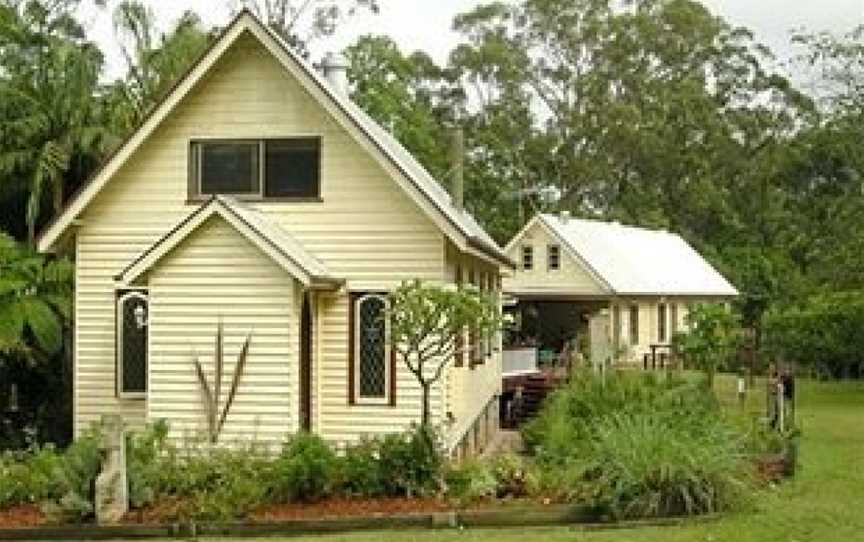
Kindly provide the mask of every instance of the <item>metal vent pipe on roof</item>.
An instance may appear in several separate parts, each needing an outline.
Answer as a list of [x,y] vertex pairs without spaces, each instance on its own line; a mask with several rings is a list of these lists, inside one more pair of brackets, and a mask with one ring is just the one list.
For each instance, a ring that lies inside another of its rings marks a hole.
[[332,89],[343,96],[349,96],[349,83],[347,71],[349,66],[346,57],[340,53],[328,52],[322,60],[320,66],[321,72],[327,82]]
[[451,179],[451,196],[453,204],[460,211],[464,209],[464,133],[462,128],[457,126],[452,129],[451,136],[451,144],[450,153],[452,178]]
[[562,210],[560,213],[560,220],[563,224],[567,224],[568,223],[570,218],[571,218],[571,214],[569,210]]

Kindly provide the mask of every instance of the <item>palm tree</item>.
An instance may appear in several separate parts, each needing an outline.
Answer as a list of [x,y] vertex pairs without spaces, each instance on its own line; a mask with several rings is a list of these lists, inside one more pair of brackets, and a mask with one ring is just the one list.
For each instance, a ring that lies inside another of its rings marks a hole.
[[28,239],[32,242],[45,199],[49,197],[55,214],[62,207],[66,185],[71,181],[67,175],[74,165],[101,153],[105,130],[99,121],[97,96],[98,79],[102,64],[102,53],[92,44],[85,41],[83,31],[68,11],[44,8],[40,2],[23,2],[19,4],[0,4],[0,105],[0,184],[15,185],[26,193],[25,217]]

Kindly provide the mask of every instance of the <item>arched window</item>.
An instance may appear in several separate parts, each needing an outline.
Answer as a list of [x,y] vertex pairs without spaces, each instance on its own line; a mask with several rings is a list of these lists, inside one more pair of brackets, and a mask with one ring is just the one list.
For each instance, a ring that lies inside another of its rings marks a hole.
[[356,402],[385,403],[390,400],[392,371],[390,360],[389,329],[386,313],[388,301],[385,296],[377,294],[365,294],[356,297],[353,308],[354,331],[353,352],[354,393]]
[[147,390],[147,375],[149,307],[146,291],[124,291],[118,292],[117,309],[116,352],[117,362],[117,386],[118,394],[122,397],[143,397]]

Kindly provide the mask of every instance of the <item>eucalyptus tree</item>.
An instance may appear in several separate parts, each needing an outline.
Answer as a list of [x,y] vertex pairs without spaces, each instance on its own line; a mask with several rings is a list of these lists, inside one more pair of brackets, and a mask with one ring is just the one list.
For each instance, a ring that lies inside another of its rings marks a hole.
[[454,55],[466,79],[484,101],[515,111],[528,101],[534,125],[548,138],[545,169],[539,173],[564,190],[564,205],[584,214],[598,214],[656,226],[671,226],[699,240],[715,241],[730,234],[741,218],[731,196],[754,179],[748,174],[759,160],[794,131],[804,100],[784,79],[764,68],[771,55],[746,30],[732,27],[692,0],[637,0],[623,7],[610,0],[523,0],[515,4],[495,3],[484,5],[457,18],[456,27],[467,39]]

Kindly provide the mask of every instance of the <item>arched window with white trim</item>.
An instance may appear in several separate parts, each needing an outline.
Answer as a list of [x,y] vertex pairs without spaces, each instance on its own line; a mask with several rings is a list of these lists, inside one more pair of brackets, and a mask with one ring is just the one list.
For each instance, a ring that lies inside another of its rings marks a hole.
[[118,291],[117,306],[116,354],[117,374],[117,387],[118,395],[128,398],[143,397],[147,393],[149,305],[146,290]]
[[389,323],[386,316],[389,300],[382,294],[362,294],[355,297],[353,312],[353,384],[354,400],[358,403],[378,403],[385,404],[391,401],[391,391],[392,367],[389,340]]

